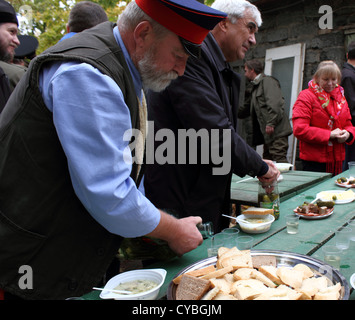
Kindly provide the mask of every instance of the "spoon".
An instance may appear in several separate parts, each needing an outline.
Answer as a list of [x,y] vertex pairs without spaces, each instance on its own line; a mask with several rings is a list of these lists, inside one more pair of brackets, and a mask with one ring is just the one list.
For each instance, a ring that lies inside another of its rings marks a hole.
[[[231,216],[223,214],[221,215],[223,216],[237,220],[236,217]],[[246,220],[242,219],[241,221],[245,222],[246,223],[253,223]]]
[[111,289],[101,288],[93,287],[94,290],[106,291],[115,293],[124,294],[132,294],[132,292],[131,291],[119,290]]
[[234,219],[236,220],[236,217],[231,216],[223,214],[222,215],[222,216]]

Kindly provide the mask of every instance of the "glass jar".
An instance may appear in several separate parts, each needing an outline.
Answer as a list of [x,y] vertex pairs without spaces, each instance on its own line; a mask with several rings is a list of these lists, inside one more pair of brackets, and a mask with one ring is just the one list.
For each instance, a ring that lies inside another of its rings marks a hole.
[[278,186],[277,181],[271,182],[273,183],[267,182],[269,183],[259,181],[258,196],[258,202],[260,207],[273,209],[274,213],[273,214],[276,221],[279,217],[280,213],[280,200]]

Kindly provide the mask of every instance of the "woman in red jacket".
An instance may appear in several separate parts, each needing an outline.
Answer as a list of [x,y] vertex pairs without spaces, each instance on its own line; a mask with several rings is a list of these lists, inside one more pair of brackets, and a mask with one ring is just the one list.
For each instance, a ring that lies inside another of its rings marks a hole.
[[337,65],[332,61],[323,61],[319,65],[317,70],[312,79],[309,83],[309,87],[300,93],[293,107],[293,130],[295,137],[299,139],[299,156],[302,161],[304,170],[308,171],[329,172],[336,175],[342,172],[342,163],[345,158],[345,143],[350,144],[354,143],[355,131],[355,127],[352,126],[350,112],[344,94],[344,90],[339,84],[341,77],[341,72]]

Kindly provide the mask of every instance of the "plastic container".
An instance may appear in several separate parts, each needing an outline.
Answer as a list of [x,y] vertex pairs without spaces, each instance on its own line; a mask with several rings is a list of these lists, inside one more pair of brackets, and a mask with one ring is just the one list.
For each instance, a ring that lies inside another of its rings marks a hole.
[[275,218],[273,215],[266,215],[264,218],[256,220],[265,220],[265,222],[255,223],[250,222],[250,219],[246,221],[247,217],[246,217],[242,214],[236,217],[236,219],[239,225],[243,232],[248,233],[255,234],[267,232],[270,228],[272,223],[274,222]]
[[119,284],[131,281],[138,280],[150,280],[156,282],[157,286],[150,290],[143,292],[135,294],[123,294],[115,293],[103,290],[100,295],[101,299],[129,300],[154,300],[158,297],[160,287],[163,285],[167,272],[163,269],[141,269],[139,270],[134,270],[125,272],[117,275],[110,279],[105,285],[104,289],[115,289]]

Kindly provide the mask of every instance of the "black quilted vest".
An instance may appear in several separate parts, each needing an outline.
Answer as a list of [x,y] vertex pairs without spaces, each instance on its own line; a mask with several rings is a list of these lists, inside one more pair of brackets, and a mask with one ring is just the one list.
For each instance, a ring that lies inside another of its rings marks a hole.
[[[132,127],[139,129],[138,103],[132,79],[122,52],[113,36],[113,23],[104,23],[57,44],[32,61],[27,72],[16,88],[0,117],[0,288],[27,299],[62,299],[72,296],[79,296],[89,291],[99,282],[119,248],[122,238],[110,233],[94,220],[76,196],[71,183],[67,165],[67,161],[54,127],[51,113],[45,106],[38,88],[38,77],[41,67],[49,61],[74,60],[89,63],[114,80],[122,90],[131,115]],[[20,266],[29,266],[34,274],[24,273]],[[33,289],[24,289],[23,281],[29,285],[33,284]],[[136,176],[136,167],[132,166],[132,177]]]

